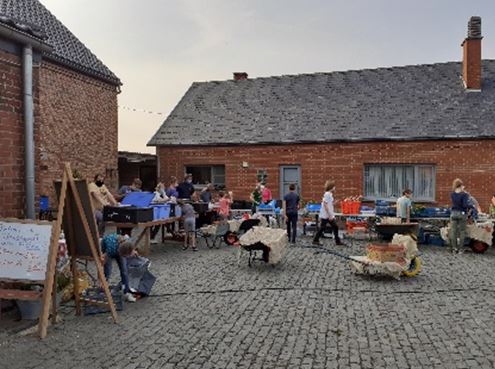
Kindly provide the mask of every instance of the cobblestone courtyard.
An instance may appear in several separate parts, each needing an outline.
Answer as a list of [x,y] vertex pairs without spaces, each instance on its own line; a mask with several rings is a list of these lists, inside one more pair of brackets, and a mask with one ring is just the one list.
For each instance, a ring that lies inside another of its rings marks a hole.
[[[495,323],[492,315],[495,304],[495,289],[492,282],[495,268],[495,253],[491,250],[485,255],[450,255],[444,247],[422,247],[423,271],[417,278],[395,280],[364,277],[352,274],[347,261],[331,255],[315,254],[313,250],[299,247],[311,241],[304,237],[297,246],[290,248],[284,261],[275,268],[260,263],[249,269],[245,257],[238,267],[234,248],[226,247],[212,250],[201,248],[200,252],[182,251],[179,244],[155,245],[151,255],[153,273],[159,278],[151,296],[134,304],[126,304],[118,325],[113,324],[108,314],[75,318],[69,305],[62,309],[64,322],[51,328],[45,340],[0,332],[0,368],[27,368],[253,368],[495,368]],[[348,253],[363,254],[363,243],[344,249]]]

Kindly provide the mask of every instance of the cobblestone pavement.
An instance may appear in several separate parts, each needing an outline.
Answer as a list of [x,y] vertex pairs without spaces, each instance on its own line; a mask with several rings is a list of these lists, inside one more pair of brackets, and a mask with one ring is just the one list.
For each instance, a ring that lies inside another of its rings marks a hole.
[[[352,274],[347,261],[331,255],[315,254],[313,250],[300,247],[310,243],[307,238],[290,248],[282,264],[273,267],[260,263],[248,269],[246,257],[237,265],[236,250],[226,246],[212,250],[201,248],[200,252],[182,251],[179,244],[155,245],[151,257],[152,271],[159,277],[152,296],[133,304],[126,304],[118,325],[113,324],[108,314],[75,318],[70,307],[65,307],[64,322],[50,328],[48,337],[42,341],[31,336],[0,335],[0,368],[23,368],[188,368],[495,368],[495,321],[493,314],[495,303],[495,288],[493,284],[495,265],[495,254],[491,249],[484,255],[450,255],[444,247],[422,247],[423,271],[418,277],[398,280],[365,277]],[[352,254],[363,254],[363,244],[356,244],[343,250]],[[327,247],[336,248],[330,240]]]

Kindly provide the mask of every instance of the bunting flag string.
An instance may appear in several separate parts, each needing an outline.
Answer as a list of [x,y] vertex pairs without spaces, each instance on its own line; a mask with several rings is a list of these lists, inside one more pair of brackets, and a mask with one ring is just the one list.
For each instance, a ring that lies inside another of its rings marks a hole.
[[121,105],[119,105],[119,108],[123,110],[135,112],[151,114],[158,115],[165,115],[164,113],[160,112],[151,111],[139,108],[135,108]]

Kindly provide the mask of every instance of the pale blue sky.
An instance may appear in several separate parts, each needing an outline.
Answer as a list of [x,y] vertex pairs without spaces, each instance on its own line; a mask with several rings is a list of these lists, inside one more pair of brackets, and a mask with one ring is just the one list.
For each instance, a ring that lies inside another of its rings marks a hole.
[[[266,76],[406,65],[461,60],[462,52],[460,45],[466,34],[468,18],[472,15],[481,15],[482,21],[484,58],[495,58],[495,0],[417,0],[413,1],[387,0],[243,0],[69,0],[40,0],[54,14],[109,67],[120,77],[124,84],[118,104],[169,114],[193,81],[222,80],[232,78],[232,71],[247,71],[250,78]],[[164,116],[119,110],[119,150],[155,152],[145,145],[166,117]]]

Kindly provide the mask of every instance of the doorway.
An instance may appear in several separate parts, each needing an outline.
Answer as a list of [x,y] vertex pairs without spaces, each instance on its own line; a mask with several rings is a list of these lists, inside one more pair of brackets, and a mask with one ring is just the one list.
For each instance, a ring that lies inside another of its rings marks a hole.
[[301,170],[299,165],[284,165],[280,167],[280,199],[283,199],[285,195],[289,192],[289,185],[292,183],[296,184],[296,191],[300,196],[301,186]]

